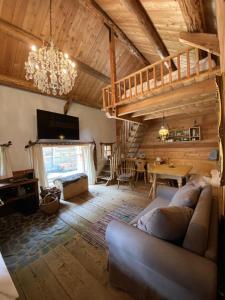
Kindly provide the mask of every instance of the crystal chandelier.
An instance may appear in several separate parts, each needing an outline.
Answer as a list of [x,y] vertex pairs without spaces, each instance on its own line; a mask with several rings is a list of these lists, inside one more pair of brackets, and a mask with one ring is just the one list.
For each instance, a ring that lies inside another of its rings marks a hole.
[[167,126],[165,124],[165,120],[164,115],[163,113],[162,125],[159,131],[159,136],[160,138],[163,142],[166,141],[167,137],[168,139],[169,134],[169,130]]
[[58,95],[68,94],[72,89],[74,85],[77,74],[76,64],[70,60],[68,54],[63,54],[59,49],[54,46],[52,39],[52,0],[50,0],[50,42],[48,45],[44,45],[38,49],[33,45],[29,53],[28,60],[25,64],[26,76],[25,74],[26,80],[33,80],[36,87],[43,93]]

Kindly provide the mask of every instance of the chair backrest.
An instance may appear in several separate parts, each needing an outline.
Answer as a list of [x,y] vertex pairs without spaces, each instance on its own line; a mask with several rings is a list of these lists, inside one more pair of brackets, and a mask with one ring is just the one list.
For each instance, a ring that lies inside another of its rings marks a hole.
[[129,159],[124,159],[123,161],[122,159],[120,166],[118,168],[118,173],[121,174],[135,174],[135,162],[133,160]]
[[145,171],[146,161],[142,159],[138,159],[138,161],[137,159],[135,163],[137,171],[143,171],[141,172]]

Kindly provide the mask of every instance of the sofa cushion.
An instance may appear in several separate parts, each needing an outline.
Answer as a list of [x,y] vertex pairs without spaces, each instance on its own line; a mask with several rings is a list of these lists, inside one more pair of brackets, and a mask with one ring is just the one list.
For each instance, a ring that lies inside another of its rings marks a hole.
[[148,212],[155,208],[163,207],[167,207],[169,205],[170,201],[161,197],[156,197],[155,200],[154,200],[142,211],[128,224],[132,225],[136,225],[139,219]]
[[188,250],[196,253],[200,255],[204,255],[207,248],[208,241],[208,237],[210,222],[211,207],[212,199],[212,191],[211,186],[206,186],[202,191],[199,198],[197,205],[194,211],[193,216],[190,222],[185,238],[183,242],[183,247]]
[[139,219],[137,225],[138,228],[158,238],[163,239],[169,241],[177,241],[182,239],[185,235],[191,218],[193,213],[193,209],[186,207],[182,207],[170,206],[166,207],[156,208],[148,212]]
[[169,205],[170,206],[181,206],[193,208],[196,206],[201,189],[201,188],[190,183],[187,183],[186,185],[182,187],[176,192],[171,201]]

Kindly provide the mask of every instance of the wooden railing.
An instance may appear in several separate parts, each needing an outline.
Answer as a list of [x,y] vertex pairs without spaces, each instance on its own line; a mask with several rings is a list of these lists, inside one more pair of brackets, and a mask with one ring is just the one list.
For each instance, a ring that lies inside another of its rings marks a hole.
[[120,145],[118,144],[117,143],[114,147],[112,154],[109,158],[110,164],[110,180],[112,180],[116,178],[116,173],[121,160],[121,158]]
[[[211,53],[195,48],[188,48],[186,50],[170,56],[146,67],[123,78],[115,82],[115,97],[112,97],[112,85],[103,88],[103,108],[110,108],[128,103],[133,100],[140,99],[154,91],[165,86],[174,85],[172,84],[185,81],[195,77],[196,80],[204,74],[210,74],[216,69],[216,65],[213,59]],[[172,62],[176,64],[177,69],[176,71],[172,71]],[[199,58],[201,53],[201,57],[206,57],[203,59]]]

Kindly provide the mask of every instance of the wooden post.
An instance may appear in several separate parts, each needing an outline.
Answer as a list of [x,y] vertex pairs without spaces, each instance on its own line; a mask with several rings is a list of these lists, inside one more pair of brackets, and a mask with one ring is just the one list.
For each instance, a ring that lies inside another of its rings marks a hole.
[[225,184],[225,159],[224,161],[225,155],[225,73],[223,73],[222,76],[217,76],[216,79],[218,96],[219,106],[219,142],[220,158],[220,162],[221,180],[221,185],[224,186]]
[[225,73],[225,1],[223,0],[216,0],[216,8],[217,24],[217,28],[219,41],[220,53],[220,60],[221,72]]
[[115,84],[116,80],[116,64],[115,47],[115,41],[114,34],[112,30],[113,29],[109,29],[109,49],[110,63],[111,79],[112,97],[112,105],[114,106],[116,102],[116,88]]

